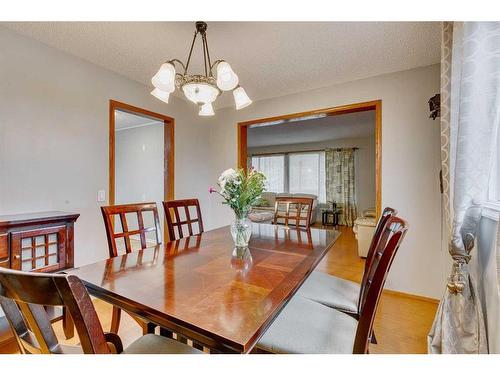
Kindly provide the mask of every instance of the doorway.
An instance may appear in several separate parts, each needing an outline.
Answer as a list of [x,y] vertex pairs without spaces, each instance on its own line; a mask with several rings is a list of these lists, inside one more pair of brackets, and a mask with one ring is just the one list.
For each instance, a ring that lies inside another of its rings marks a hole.
[[[381,100],[373,101],[279,116],[247,121],[238,123],[238,168],[245,168],[263,161],[266,163],[283,164],[283,176],[271,176],[276,180],[279,187],[285,186],[282,191],[286,193],[292,193],[292,183],[296,184],[291,174],[298,168],[292,168],[292,159],[297,159],[297,163],[302,163],[315,171],[313,164],[324,165],[324,161],[325,141],[326,127],[322,125],[328,125],[330,131],[348,132],[351,126],[344,126],[350,122],[346,120],[340,127],[340,118],[351,120],[352,129],[357,128],[353,134],[363,130],[356,121],[365,118],[373,118],[370,123],[374,150],[374,175],[373,186],[374,192],[372,200],[375,208],[376,217],[380,217],[381,209]],[[279,146],[269,147],[251,147],[255,140],[249,138],[260,132],[261,137],[260,141],[267,142],[273,133],[280,132]],[[286,144],[285,139],[292,141],[295,135],[297,139],[304,138],[301,142],[317,142],[308,144],[314,146],[321,145],[320,150],[315,147],[309,150],[296,145]],[[310,139],[313,132],[321,135],[322,142]],[[307,193],[312,193],[320,197],[324,194],[319,187],[316,191],[303,191]],[[270,169],[274,175],[279,168],[274,166]],[[313,174],[321,181],[321,172]],[[339,146],[326,145],[330,150]],[[302,190],[307,190],[305,186],[301,186]],[[306,181],[310,182],[309,174]],[[352,148],[358,151],[358,146]]]
[[156,202],[165,238],[168,239],[163,214],[162,201],[174,199],[174,118],[121,102],[110,100],[109,111],[109,204],[114,205],[147,202]]

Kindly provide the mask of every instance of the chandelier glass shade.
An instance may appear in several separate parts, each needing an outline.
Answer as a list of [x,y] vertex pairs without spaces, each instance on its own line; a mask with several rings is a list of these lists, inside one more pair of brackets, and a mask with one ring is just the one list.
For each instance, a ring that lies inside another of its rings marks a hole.
[[[235,102],[235,106],[237,110],[244,108],[252,103],[245,91],[239,84],[239,78],[235,73],[227,62],[223,60],[216,60],[213,64],[211,63],[206,34],[207,24],[204,22],[196,22],[196,28],[188,58],[186,64],[177,59],[170,60],[161,65],[157,73],[152,77],[151,81],[155,89],[150,93],[167,104],[170,93],[174,92],[176,87],[181,89],[187,99],[199,106],[199,116],[210,116],[215,115],[212,104],[224,91],[232,91]],[[203,48],[204,74],[189,75],[188,70],[195,43],[199,34],[201,36]],[[176,72],[176,64],[182,69],[182,73]],[[216,76],[213,75],[214,68],[216,68]]]
[[165,92],[157,88],[155,88],[155,89],[151,91],[151,95],[155,96],[158,99],[168,104],[168,101],[170,94],[169,92]]

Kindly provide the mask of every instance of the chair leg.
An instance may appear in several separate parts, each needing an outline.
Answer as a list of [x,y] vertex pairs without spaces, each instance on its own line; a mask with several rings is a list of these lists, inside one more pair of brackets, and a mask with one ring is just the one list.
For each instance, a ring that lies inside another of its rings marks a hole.
[[117,308],[118,307],[113,306],[112,311],[112,315],[110,332],[117,334],[118,333],[121,316],[121,309]]
[[373,330],[370,338],[370,342],[373,344],[377,344],[377,342],[374,331]]
[[63,331],[66,339],[70,339],[74,337],[74,323],[70,314],[69,313],[68,309],[65,307],[63,307],[62,315],[63,315],[62,321]]

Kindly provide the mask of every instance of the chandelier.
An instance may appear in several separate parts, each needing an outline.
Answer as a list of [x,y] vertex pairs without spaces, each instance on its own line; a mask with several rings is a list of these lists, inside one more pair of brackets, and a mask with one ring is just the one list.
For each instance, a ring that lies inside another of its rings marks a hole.
[[[212,64],[211,62],[206,34],[207,24],[200,21],[196,23],[196,30],[191,45],[186,64],[177,59],[169,60],[162,64],[158,72],[153,76],[152,81],[154,88],[151,94],[163,102],[168,103],[169,95],[174,91],[176,87],[183,91],[186,98],[199,106],[199,116],[210,116],[215,115],[212,104],[223,91],[232,91],[237,111],[253,103],[239,83],[239,79],[230,66],[225,60],[217,60]],[[201,37],[203,52],[204,70],[204,74],[189,74],[188,71],[195,43],[199,34]],[[182,68],[182,74],[176,71],[176,63]],[[213,71],[216,68],[216,75],[214,78]]]

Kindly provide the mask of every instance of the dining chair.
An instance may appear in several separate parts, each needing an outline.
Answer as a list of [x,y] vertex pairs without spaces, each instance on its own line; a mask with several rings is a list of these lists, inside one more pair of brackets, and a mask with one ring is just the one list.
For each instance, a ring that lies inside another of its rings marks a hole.
[[[163,203],[169,236],[170,241],[176,240],[184,238],[183,226],[187,226],[189,236],[194,236],[192,235],[203,233],[203,220],[198,199],[185,199],[181,200],[176,200],[164,201]],[[194,206],[196,213],[196,217],[192,218],[189,208]],[[198,232],[193,232],[193,224],[197,222]],[[184,217],[181,217],[182,207],[184,212]],[[177,228],[177,237],[175,233],[175,228]]]
[[[102,206],[101,209],[105,225],[108,243],[110,257],[116,257],[119,253],[119,248],[117,240],[123,239],[126,254],[133,251],[132,243],[140,242],[140,248],[143,249],[154,244],[147,242],[146,233],[153,232],[155,236],[155,244],[160,244],[162,243],[161,228],[156,203],[154,202],[147,203],[139,203],[108,206]],[[154,224],[150,226],[145,226],[144,214],[149,212],[152,214]],[[131,223],[128,217],[133,218],[137,220],[137,228],[130,229]],[[121,227],[121,231],[116,231],[117,227],[116,217],[118,216]]]
[[[273,223],[276,224],[283,224],[279,221],[284,221],[285,228],[289,226],[291,220],[294,226],[298,227],[301,226],[308,229],[310,226],[312,211],[313,199],[309,198],[281,197],[276,197],[275,202],[275,207]],[[281,209],[282,206],[286,206],[284,210]],[[304,221],[304,225],[300,225],[302,221]],[[292,207],[293,212],[289,212]]]
[[297,292],[301,296],[322,304],[349,314],[358,319],[360,314],[360,300],[364,290],[367,286],[368,278],[375,253],[375,249],[381,244],[387,243],[388,238],[385,229],[389,223],[389,219],[397,214],[396,210],[386,206],[378,222],[370,245],[365,263],[364,271],[361,284],[357,283],[318,271],[314,271],[306,280]]
[[[83,283],[78,277],[72,275],[31,273],[0,268],[0,304],[13,331],[22,354],[110,354],[114,353],[127,354],[188,354],[201,352],[172,339],[151,334],[142,336],[124,350],[120,337],[114,333],[104,333],[93,304]],[[63,306],[68,310],[73,319],[80,342],[80,346],[72,346],[60,344],[53,329],[44,306]]]
[[381,243],[377,246],[367,278],[368,282],[361,296],[359,320],[349,315],[299,295],[294,296],[273,322],[258,342],[256,352],[297,354],[302,353],[335,354],[361,354],[368,353],[375,315],[387,276],[394,258],[407,231],[407,222],[395,216],[391,216],[382,234],[388,238],[385,244]]
[[[131,244],[139,243],[140,249],[162,243],[161,234],[161,230],[157,207],[155,202],[149,202],[147,203],[139,203],[109,206],[102,206],[101,210],[103,217],[107,236],[109,253],[110,258],[118,256],[121,249],[118,244],[118,240],[124,239],[124,252],[129,253],[135,250]],[[113,306],[112,311],[111,328],[111,332],[118,333],[121,317],[121,310],[117,307]],[[155,329],[155,325],[141,318],[129,313],[141,327],[144,334],[153,333]],[[145,226],[145,213],[151,213],[154,225],[149,226]],[[155,243],[149,242],[145,235],[151,232],[154,233]],[[137,219],[137,228],[132,228],[132,223],[130,219]],[[116,217],[119,218],[120,229],[117,224]]]

